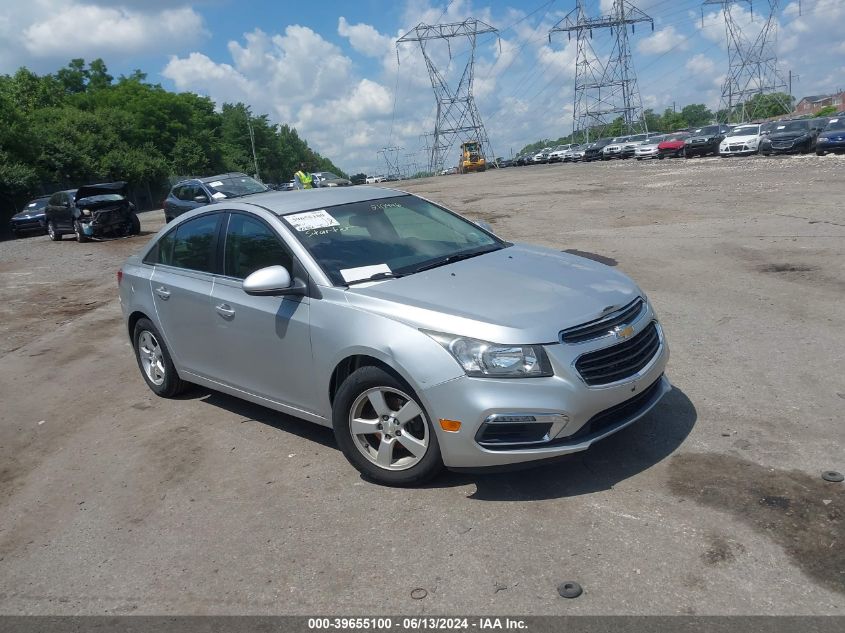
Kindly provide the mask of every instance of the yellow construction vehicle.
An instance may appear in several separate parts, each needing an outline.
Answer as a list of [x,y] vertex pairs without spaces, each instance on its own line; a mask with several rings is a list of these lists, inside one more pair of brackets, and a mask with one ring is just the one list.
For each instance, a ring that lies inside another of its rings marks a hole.
[[458,173],[466,173],[474,171],[486,171],[486,162],[480,143],[476,141],[468,141],[461,144],[461,155],[458,166]]

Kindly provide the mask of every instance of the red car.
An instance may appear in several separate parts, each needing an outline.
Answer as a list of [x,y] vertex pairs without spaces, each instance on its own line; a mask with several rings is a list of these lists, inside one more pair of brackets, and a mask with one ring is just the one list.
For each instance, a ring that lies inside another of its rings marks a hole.
[[684,150],[685,140],[691,136],[686,132],[680,132],[667,135],[665,140],[658,145],[658,158],[663,159],[667,157],[679,157],[684,155]]

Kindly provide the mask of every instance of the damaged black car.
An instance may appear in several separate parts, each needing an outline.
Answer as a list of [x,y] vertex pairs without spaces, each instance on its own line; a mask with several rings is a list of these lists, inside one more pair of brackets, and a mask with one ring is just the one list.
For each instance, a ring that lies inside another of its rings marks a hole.
[[127,199],[127,182],[114,182],[82,186],[78,189],[56,192],[51,196],[46,208],[47,230],[48,234],[53,241],[61,240],[64,234],[74,234],[78,242],[85,242],[91,239],[128,236],[140,233],[140,222],[137,216],[135,206]]

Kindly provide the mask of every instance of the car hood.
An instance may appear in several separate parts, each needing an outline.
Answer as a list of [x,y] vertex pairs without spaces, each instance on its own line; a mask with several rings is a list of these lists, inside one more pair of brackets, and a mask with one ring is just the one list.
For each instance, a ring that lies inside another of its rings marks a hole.
[[749,135],[725,137],[722,142],[730,144],[741,143],[746,143],[755,140],[760,136],[757,134],[752,134]]
[[667,141],[661,142],[658,146],[659,149],[678,149],[684,146],[686,140],[676,140],[672,141]]
[[593,320],[609,310],[625,305],[641,294],[635,283],[625,275],[597,262],[546,248],[524,245],[515,246],[408,276],[350,288],[346,295],[351,306],[401,321],[414,327],[467,336],[499,343],[514,344],[557,342],[561,330]]
[[81,186],[75,193],[75,202],[84,198],[106,194],[120,194],[125,196],[127,192],[127,182],[113,182],[111,183],[105,183]]
[[798,131],[793,131],[773,133],[769,135],[769,140],[790,140],[800,138],[804,136],[808,136],[811,132],[808,130],[800,130]]
[[11,218],[12,220],[19,219],[25,219],[29,217],[45,216],[45,210],[42,206],[42,208],[35,208],[28,210],[24,210],[15,214]]

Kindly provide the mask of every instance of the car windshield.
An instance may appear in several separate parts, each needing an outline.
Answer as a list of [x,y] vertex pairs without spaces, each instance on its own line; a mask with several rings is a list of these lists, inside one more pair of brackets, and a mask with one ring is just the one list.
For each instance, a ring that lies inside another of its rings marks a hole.
[[323,209],[287,214],[282,217],[335,285],[344,285],[373,278],[401,276],[503,248],[509,244],[492,236],[474,224],[433,204],[410,195],[340,205]]
[[805,120],[801,120],[799,121],[795,121],[785,122],[776,126],[774,133],[790,132],[801,131],[805,131],[809,129],[809,122]]
[[124,196],[112,193],[110,194],[104,194],[85,197],[77,200],[77,205],[88,204],[93,204],[101,202],[111,202],[124,200]]
[[625,140],[632,142],[637,141],[643,141],[647,139],[647,135],[643,134],[638,134],[640,135],[634,135]]
[[681,133],[683,134],[676,134],[668,136],[663,140],[665,141],[679,141],[684,140],[690,136],[690,135],[686,133]]
[[720,129],[718,125],[714,125],[710,126],[706,126],[695,131],[695,134],[699,135],[708,136],[716,135],[719,133]]
[[845,131],[845,118],[835,118],[830,120],[824,129],[825,131],[840,130]]
[[745,126],[737,127],[730,131],[726,136],[731,137],[756,135],[760,133],[760,127],[757,125],[750,126]]
[[322,179],[340,179],[340,177],[335,174],[331,172],[319,172],[317,175]]
[[266,186],[251,177],[244,175],[225,175],[204,184],[218,195],[214,195],[215,198],[226,197],[224,198],[237,197],[264,192],[269,190]]
[[644,146],[653,145],[654,145],[658,144],[664,140],[665,140],[665,137],[661,136],[656,136],[648,139],[644,142]]
[[31,211],[35,210],[42,209],[47,205],[48,198],[39,198],[29,202],[24,209],[24,211]]

